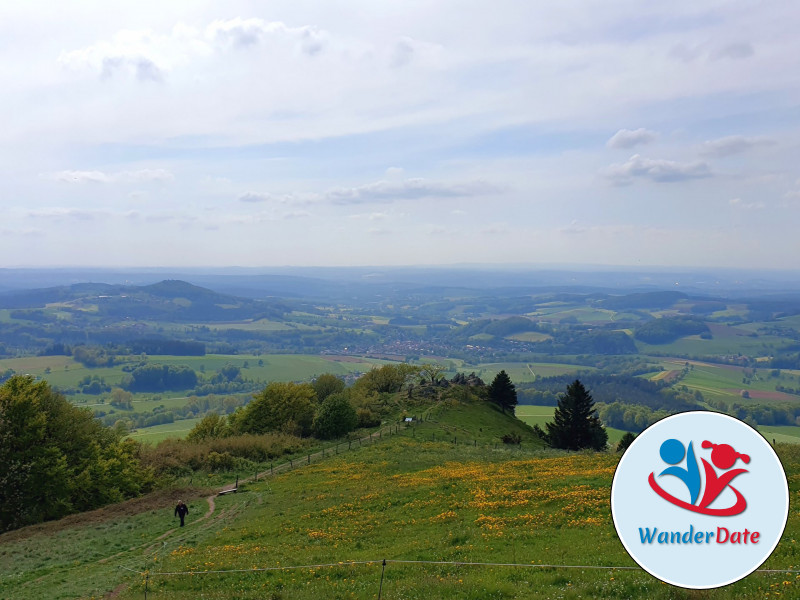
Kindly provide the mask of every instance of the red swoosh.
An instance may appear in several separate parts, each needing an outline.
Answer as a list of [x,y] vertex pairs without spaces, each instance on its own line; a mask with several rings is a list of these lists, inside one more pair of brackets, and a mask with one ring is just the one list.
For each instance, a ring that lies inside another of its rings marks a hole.
[[648,480],[651,488],[660,496],[669,502],[675,505],[690,511],[702,514],[714,516],[731,516],[738,515],[746,509],[747,503],[742,494],[733,486],[729,486],[732,491],[736,494],[737,500],[735,504],[729,508],[719,509],[715,509],[697,506],[690,504],[673,496],[664,490],[657,484],[653,473],[650,473]]

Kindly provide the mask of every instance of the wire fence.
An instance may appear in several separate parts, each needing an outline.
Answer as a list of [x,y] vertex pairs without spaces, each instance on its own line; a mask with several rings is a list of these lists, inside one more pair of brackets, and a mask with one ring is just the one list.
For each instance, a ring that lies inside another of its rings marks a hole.
[[385,438],[396,436],[406,437],[422,441],[426,441],[448,443],[459,446],[468,446],[478,448],[517,450],[521,448],[520,444],[507,444],[500,442],[481,442],[476,438],[463,435],[459,439],[459,433],[454,427],[452,431],[433,430],[418,432],[418,424],[426,422],[439,423],[426,413],[422,418],[410,423],[401,422],[385,426],[367,436],[344,441],[339,441],[302,455],[296,455],[277,463],[271,462],[269,468],[257,471],[253,475],[240,480],[237,474],[236,482],[223,487],[220,493],[229,493],[237,489],[239,483],[245,483],[288,472],[297,468],[374,444]]
[[[151,592],[150,587],[151,580],[160,577],[166,578],[171,577],[236,574],[332,568],[342,568],[360,566],[381,566],[377,598],[381,600],[385,573],[387,565],[412,565],[417,566],[430,565],[456,567],[484,567],[534,569],[565,569],[645,572],[641,567],[625,565],[574,565],[539,563],[516,563],[494,562],[388,559],[374,560],[346,561],[312,564],[254,567],[246,569],[222,569],[195,571],[160,571],[148,570],[142,571],[124,567],[119,568],[144,578],[144,587],[143,591],[145,600]],[[800,569],[788,568],[790,569],[757,569],[753,573],[795,575],[800,574]]]

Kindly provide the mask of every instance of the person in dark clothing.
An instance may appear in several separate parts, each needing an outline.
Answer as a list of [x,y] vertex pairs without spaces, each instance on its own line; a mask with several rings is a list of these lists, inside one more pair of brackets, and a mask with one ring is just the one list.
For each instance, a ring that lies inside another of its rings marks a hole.
[[180,518],[180,526],[183,527],[184,525],[184,519],[186,515],[187,515],[189,511],[187,506],[181,499],[178,503],[175,509],[175,515]]

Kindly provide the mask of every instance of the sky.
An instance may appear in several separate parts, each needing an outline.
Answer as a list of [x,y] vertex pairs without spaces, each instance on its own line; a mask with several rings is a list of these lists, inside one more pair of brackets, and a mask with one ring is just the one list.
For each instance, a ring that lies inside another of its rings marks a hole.
[[265,266],[434,265],[492,263],[716,267],[783,269],[800,267],[800,4],[783,0],[740,1],[540,0],[343,0],[67,2],[0,2],[0,208],[0,267],[71,266]]

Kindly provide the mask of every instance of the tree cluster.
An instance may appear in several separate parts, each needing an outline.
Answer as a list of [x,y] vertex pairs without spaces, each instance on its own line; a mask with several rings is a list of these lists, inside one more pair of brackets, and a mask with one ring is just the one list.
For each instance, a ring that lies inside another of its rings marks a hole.
[[[272,382],[253,397],[252,401],[244,407],[238,409],[227,417],[212,413],[207,415],[189,434],[188,440],[199,440],[225,437],[244,434],[261,435],[271,433],[281,433],[299,437],[315,436],[320,439],[332,439],[342,437],[360,425],[373,425],[373,414],[362,407],[358,412],[351,401],[352,391],[346,389],[343,381],[334,375],[324,373],[312,383]],[[379,385],[384,385],[387,377],[372,378]]]
[[123,382],[122,386],[132,392],[157,392],[171,390],[184,390],[194,388],[197,384],[197,375],[194,370],[186,366],[180,366],[153,364],[147,364],[134,369],[131,373]]
[[662,317],[647,322],[636,328],[634,334],[637,339],[650,344],[664,344],[669,343],[681,337],[689,335],[701,334],[709,332],[708,326],[701,320],[690,318],[676,318]]
[[63,516],[72,512],[88,510],[136,496],[152,484],[151,474],[139,464],[139,444],[130,440],[121,440],[115,432],[99,423],[88,410],[77,408],[43,382],[36,382],[28,376],[13,376],[0,387],[0,510],[0,532]]

